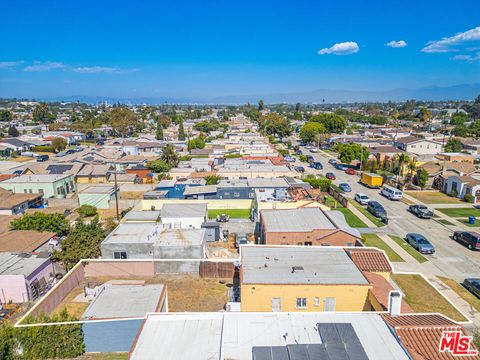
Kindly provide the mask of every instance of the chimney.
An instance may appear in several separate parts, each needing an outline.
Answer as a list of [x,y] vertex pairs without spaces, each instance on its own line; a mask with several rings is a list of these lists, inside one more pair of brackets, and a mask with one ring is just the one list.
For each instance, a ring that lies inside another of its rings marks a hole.
[[401,310],[402,296],[400,292],[395,290],[389,292],[388,307],[388,312],[392,317],[397,316],[401,314]]

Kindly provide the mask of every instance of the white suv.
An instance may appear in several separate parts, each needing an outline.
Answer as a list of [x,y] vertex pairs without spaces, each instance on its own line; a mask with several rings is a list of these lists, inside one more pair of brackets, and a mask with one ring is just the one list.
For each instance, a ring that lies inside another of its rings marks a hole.
[[368,196],[366,194],[360,193],[356,193],[355,198],[354,197],[355,201],[356,201],[362,205],[367,205],[370,200]]

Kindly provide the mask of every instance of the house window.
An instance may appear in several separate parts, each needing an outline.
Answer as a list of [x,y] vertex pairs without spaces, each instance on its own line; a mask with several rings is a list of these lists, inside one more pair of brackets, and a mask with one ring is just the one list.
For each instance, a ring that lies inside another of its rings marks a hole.
[[346,243],[346,246],[354,246],[354,244],[349,242],[350,243]]
[[327,242],[323,243],[322,242],[321,246],[330,246],[331,244]]
[[314,306],[316,307],[320,306],[320,298],[318,297],[314,297]]
[[114,259],[127,259],[127,253],[125,252],[114,252]]
[[299,309],[306,309],[307,307],[307,299],[305,298],[296,298],[296,308]]
[[38,189],[39,193],[43,195],[44,194],[44,190],[42,189]]

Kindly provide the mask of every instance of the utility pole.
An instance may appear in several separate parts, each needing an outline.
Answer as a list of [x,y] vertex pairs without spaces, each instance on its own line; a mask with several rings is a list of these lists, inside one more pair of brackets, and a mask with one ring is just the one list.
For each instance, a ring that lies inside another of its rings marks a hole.
[[119,209],[118,200],[118,195],[117,176],[117,165],[115,162],[114,175],[114,186],[115,196],[116,214],[117,220],[119,223],[120,219]]

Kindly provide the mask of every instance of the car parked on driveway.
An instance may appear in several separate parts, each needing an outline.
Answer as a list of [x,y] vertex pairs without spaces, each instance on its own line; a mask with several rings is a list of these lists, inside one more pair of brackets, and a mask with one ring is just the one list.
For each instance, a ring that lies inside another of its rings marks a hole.
[[335,159],[329,159],[328,163],[334,166],[337,162],[337,160]]
[[351,175],[355,175],[356,172],[355,171],[353,168],[348,168],[345,172],[346,174]]
[[467,290],[478,298],[480,298],[480,278],[468,278],[464,280],[462,284]]
[[301,166],[295,166],[295,168],[294,168],[297,172],[301,172],[301,173],[305,172],[305,168]]
[[405,238],[405,239],[411,246],[422,254],[431,254],[435,253],[435,249],[433,245],[422,235],[417,233],[408,233]]
[[339,183],[339,188],[345,192],[351,192],[352,190],[349,184],[345,183],[341,183],[340,185]]
[[327,172],[329,173],[326,173],[326,178],[330,180],[334,180],[336,179],[335,175],[331,172]]
[[434,214],[427,206],[419,204],[415,205],[410,205],[408,209],[408,211],[420,218],[426,219],[430,219],[432,218]]
[[363,205],[367,205],[370,200],[368,196],[366,194],[362,193],[356,193],[354,198],[359,204]]
[[476,232],[462,231],[455,231],[453,235],[454,240],[463,244],[469,249],[472,250],[480,250],[480,234]]
[[286,155],[284,158],[285,161],[290,162],[295,162],[296,160],[297,159],[289,155]]
[[369,201],[367,205],[367,209],[370,213],[376,217],[381,219],[384,223],[388,223],[388,218],[386,210],[383,207],[379,202],[375,201]]

